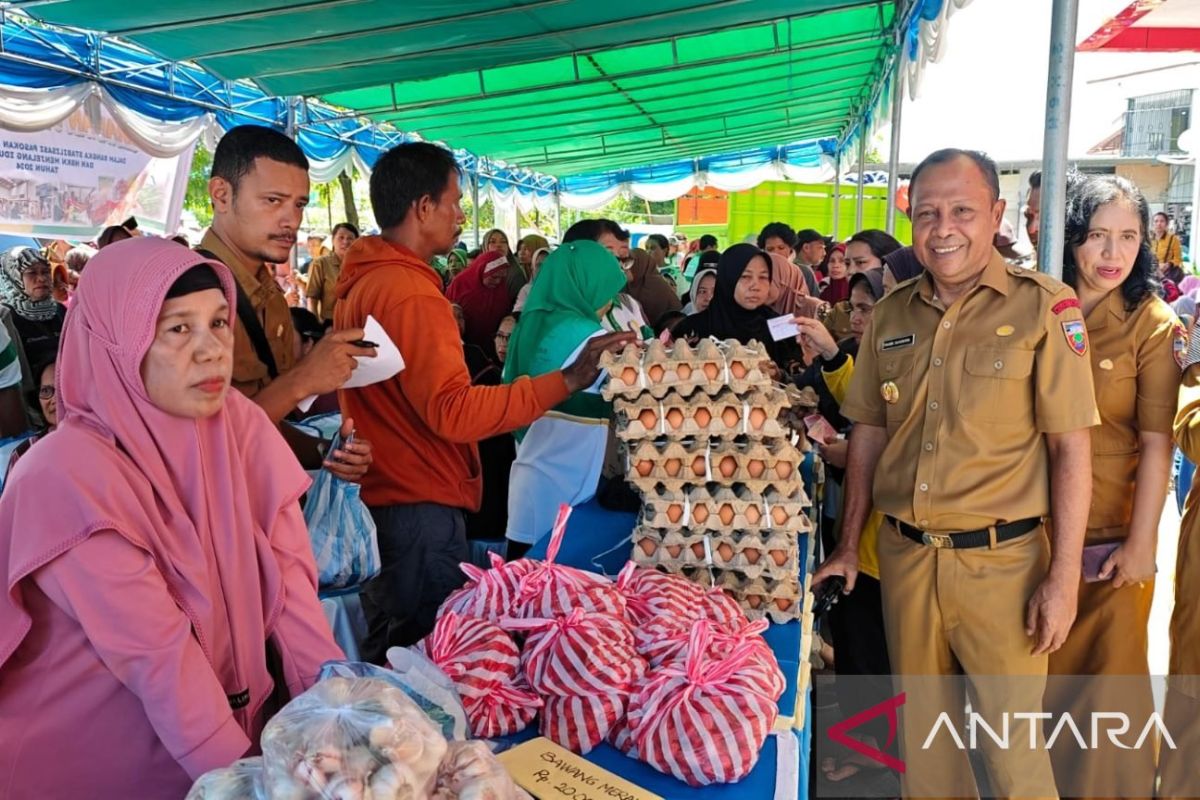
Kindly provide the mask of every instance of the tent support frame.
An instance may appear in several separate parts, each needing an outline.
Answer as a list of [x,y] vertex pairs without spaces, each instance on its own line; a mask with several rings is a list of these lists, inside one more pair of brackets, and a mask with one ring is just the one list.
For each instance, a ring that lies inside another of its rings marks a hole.
[[1065,175],[1067,167],[1073,69],[1077,26],[1078,0],[1053,0],[1043,156],[1038,264],[1039,270],[1062,279],[1062,256],[1065,239]]

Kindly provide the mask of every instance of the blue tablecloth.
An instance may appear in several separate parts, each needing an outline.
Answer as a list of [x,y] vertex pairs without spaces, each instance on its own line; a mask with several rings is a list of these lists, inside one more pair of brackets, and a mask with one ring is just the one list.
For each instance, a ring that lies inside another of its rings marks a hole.
[[[718,800],[722,798],[797,798],[805,800],[807,791],[810,734],[805,730],[782,732],[769,737],[754,771],[739,784],[693,788],[642,763],[627,757],[608,745],[602,745],[587,756],[589,760],[668,800]],[[570,518],[557,559],[557,563],[615,576],[629,559],[631,546],[630,535],[636,524],[636,514],[608,511],[593,501],[575,508]],[[764,637],[774,652],[787,681],[787,688],[780,702],[781,715],[789,717],[795,715],[800,657],[801,627],[799,621],[770,626]],[[779,747],[798,753],[794,765],[797,783],[777,791]],[[544,538],[531,549],[529,558],[545,558],[548,539]],[[802,536],[801,547],[802,560],[807,554],[807,541]],[[801,704],[808,708],[807,694]],[[782,743],[779,737],[793,737]],[[810,720],[810,714],[806,711],[803,719]],[[801,564],[802,575],[807,565]]]

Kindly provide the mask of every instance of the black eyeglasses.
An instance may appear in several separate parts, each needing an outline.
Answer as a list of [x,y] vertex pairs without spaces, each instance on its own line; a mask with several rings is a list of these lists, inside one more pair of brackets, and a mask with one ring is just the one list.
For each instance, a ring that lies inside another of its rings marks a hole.
[[509,341],[512,335],[508,333],[499,333],[499,332],[495,334],[495,339],[501,341]]
[[49,278],[51,274],[50,270],[48,269],[26,269],[21,272],[22,276],[26,277],[30,277],[35,279],[40,278]]
[[38,395],[39,399],[44,400],[52,399],[55,395],[55,385],[41,385],[38,390]]

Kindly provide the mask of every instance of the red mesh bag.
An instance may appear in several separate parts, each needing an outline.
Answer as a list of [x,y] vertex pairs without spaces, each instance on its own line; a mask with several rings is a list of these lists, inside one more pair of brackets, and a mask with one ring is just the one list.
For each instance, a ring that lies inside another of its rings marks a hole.
[[739,630],[750,623],[738,602],[719,588],[713,588],[704,593],[703,606],[705,616],[709,619],[722,624],[731,630]]
[[711,657],[712,626],[697,625],[692,632],[685,660],[657,669],[629,702],[626,729],[618,732],[614,742],[628,754],[693,786],[736,782],[745,777],[755,765],[779,713],[775,702],[760,685],[760,669],[754,666],[755,642],[746,640],[720,660]]
[[450,594],[439,609],[439,616],[452,612],[471,617],[477,617],[494,621],[515,613],[520,580],[538,566],[538,562],[530,560],[520,560],[508,563],[498,554],[491,552],[489,556],[492,565],[491,569],[482,569],[470,563],[460,564],[460,568],[469,579],[463,587]]
[[667,616],[691,620],[704,616],[704,590],[685,578],[638,566],[633,562],[628,562],[618,576],[614,587],[626,602],[626,616],[633,625],[640,625],[656,617]]
[[536,715],[543,702],[536,694],[515,686],[519,668],[519,652],[510,635],[495,623],[476,617],[462,616],[450,610],[439,617],[432,633],[417,645],[417,649],[428,657],[453,681],[462,701],[473,735],[485,738],[512,734],[524,729]]
[[609,580],[601,575],[554,563],[559,551],[571,511],[570,506],[563,504],[560,508],[548,545],[546,561],[532,562],[535,566],[521,577],[516,598],[516,616],[527,618],[548,618],[568,614],[577,608],[592,612],[602,612],[622,618],[625,610],[624,600]]

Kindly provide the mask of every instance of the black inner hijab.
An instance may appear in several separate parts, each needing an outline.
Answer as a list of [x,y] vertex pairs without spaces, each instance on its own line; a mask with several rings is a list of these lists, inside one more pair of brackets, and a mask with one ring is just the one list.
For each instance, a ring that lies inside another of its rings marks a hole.
[[210,289],[224,289],[215,271],[208,264],[197,264],[178,277],[168,290],[165,299],[171,299]]

